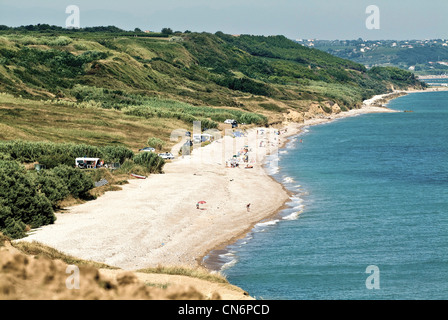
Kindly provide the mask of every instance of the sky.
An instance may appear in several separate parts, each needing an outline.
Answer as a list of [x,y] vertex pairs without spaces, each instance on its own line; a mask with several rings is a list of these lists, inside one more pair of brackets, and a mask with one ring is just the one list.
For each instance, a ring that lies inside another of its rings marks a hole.
[[[442,0],[268,0],[129,0],[125,1],[97,0],[0,0],[0,25],[15,26],[43,23],[65,27],[67,17],[66,6],[77,5],[80,11],[80,27],[113,25],[126,30],[132,30],[137,27],[143,30],[159,31],[167,26],[175,31],[214,32],[220,31],[230,34],[283,35],[291,39],[307,39],[342,40],[362,38],[368,40],[379,40],[388,39],[399,40],[448,38],[448,0]],[[379,11],[379,29],[367,29],[366,22],[373,13],[366,13],[366,8],[370,5],[375,5]]]

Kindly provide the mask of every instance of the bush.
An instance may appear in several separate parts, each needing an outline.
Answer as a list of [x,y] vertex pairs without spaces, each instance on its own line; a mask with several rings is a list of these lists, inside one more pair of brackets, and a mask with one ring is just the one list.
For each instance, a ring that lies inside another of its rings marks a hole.
[[60,36],[48,42],[49,45],[54,46],[65,46],[70,44],[71,42],[72,44],[72,39],[65,36]]
[[39,163],[46,165],[47,168],[52,168],[62,164],[70,166],[74,165],[75,158],[80,157],[95,157],[102,158],[107,162],[118,162],[122,163],[127,159],[132,159],[134,154],[130,149],[120,146],[110,146],[100,147],[83,144],[76,144],[66,143],[60,144],[49,142],[36,142],[16,140],[18,141],[0,142],[0,159],[10,160],[16,160],[22,162],[30,162],[39,161]]
[[119,146],[107,146],[101,148],[102,156],[105,162],[119,162],[121,165],[127,159],[132,159],[134,155],[134,153],[129,149],[125,147]]
[[90,199],[89,191],[94,188],[94,183],[92,179],[86,174],[78,168],[73,168],[65,165],[61,165],[52,169],[55,175],[62,179],[67,187],[68,191],[73,197],[77,198],[86,199]]
[[39,165],[40,164],[45,165],[46,169],[51,169],[56,167],[60,165],[65,165],[72,166],[74,162],[74,160],[70,155],[66,154],[58,154],[54,155],[44,155],[38,158]]
[[151,152],[142,152],[144,153],[137,154],[134,158],[133,160],[135,164],[140,165],[144,167],[151,173],[161,173],[164,165],[165,163],[164,159],[163,159],[156,154]]
[[39,191],[32,177],[27,173],[24,167],[13,161],[0,161],[0,229],[4,234],[13,238],[21,237],[25,235],[25,226],[28,225],[33,228],[52,223],[56,220],[51,203],[45,195]]
[[39,190],[49,199],[52,204],[53,208],[56,208],[58,202],[66,198],[70,194],[68,187],[65,183],[65,181],[52,170],[43,170],[38,172],[36,178],[36,184]]
[[7,236],[14,239],[24,237],[25,235],[24,229],[25,231],[26,226],[23,222],[14,220],[11,208],[6,206],[0,201],[0,230]]
[[162,149],[165,143],[164,141],[158,138],[152,137],[150,137],[147,142],[147,145],[150,147],[160,150]]
[[133,160],[129,159],[127,159],[120,167],[118,170],[118,173],[122,174],[123,173],[127,174],[132,173],[143,176],[147,174],[148,172],[147,168],[141,165],[136,164]]

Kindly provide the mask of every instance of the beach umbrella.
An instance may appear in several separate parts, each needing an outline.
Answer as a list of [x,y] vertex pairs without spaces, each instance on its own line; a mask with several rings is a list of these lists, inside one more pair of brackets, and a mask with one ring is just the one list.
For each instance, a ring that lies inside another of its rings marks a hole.
[[205,204],[207,202],[205,201],[199,201],[198,204]]

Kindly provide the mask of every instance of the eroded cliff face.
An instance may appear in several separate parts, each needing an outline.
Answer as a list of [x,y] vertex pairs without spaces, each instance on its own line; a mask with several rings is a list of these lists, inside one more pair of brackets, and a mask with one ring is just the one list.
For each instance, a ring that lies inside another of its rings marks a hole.
[[337,103],[330,102],[328,101],[324,103],[320,103],[314,102],[310,103],[308,110],[306,112],[302,112],[293,110],[291,110],[287,113],[284,113],[284,117],[286,122],[295,122],[300,123],[306,120],[320,118],[325,118],[333,114],[337,114],[343,111]]

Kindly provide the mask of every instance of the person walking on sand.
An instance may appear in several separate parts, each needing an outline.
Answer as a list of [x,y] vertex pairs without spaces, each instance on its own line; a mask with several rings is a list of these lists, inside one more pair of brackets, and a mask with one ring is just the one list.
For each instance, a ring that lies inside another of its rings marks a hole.
[[250,212],[250,203],[246,205],[247,212]]

